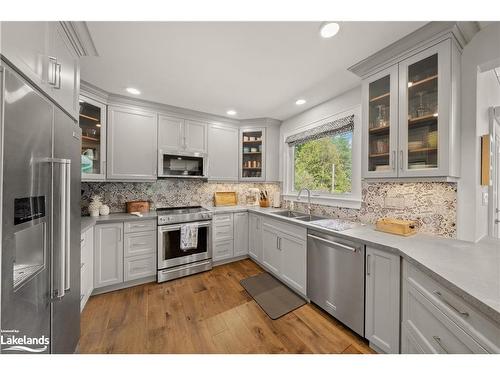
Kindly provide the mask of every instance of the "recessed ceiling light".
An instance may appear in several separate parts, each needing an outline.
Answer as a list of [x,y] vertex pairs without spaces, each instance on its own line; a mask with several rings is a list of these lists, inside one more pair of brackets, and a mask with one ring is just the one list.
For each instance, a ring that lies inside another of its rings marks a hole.
[[324,22],[320,27],[320,35],[324,38],[330,38],[334,36],[338,33],[340,27],[338,23],[332,22]]
[[225,113],[227,113],[227,115],[229,115],[233,116],[237,114],[238,113],[234,110],[229,110]]
[[306,103],[306,100],[304,99],[299,99],[294,103],[297,105],[302,105]]
[[129,87],[125,89],[127,90],[126,91],[131,94],[136,95],[140,95],[141,93],[138,89],[130,87]]

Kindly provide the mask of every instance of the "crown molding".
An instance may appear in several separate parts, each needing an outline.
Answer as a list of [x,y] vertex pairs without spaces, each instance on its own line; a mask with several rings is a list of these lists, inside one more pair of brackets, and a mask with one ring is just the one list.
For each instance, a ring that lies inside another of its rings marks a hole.
[[82,21],[61,21],[60,23],[68,38],[72,46],[79,57],[84,56],[98,56],[98,53],[89,31],[86,22]]
[[387,67],[395,64],[399,61],[445,39],[452,38],[455,42],[460,52],[479,30],[479,23],[474,21],[462,22],[457,22],[453,21],[449,22],[435,21],[437,22],[430,22],[420,28],[354,65],[347,69],[362,78],[375,73]]

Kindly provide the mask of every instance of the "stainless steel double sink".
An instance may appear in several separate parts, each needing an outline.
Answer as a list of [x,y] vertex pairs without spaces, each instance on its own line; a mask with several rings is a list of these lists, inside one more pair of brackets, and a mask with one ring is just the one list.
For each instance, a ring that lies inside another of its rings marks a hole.
[[270,212],[273,214],[279,216],[295,219],[300,221],[309,222],[325,219],[322,217],[313,215],[309,215],[301,212],[292,211],[288,210],[290,211],[282,211]]

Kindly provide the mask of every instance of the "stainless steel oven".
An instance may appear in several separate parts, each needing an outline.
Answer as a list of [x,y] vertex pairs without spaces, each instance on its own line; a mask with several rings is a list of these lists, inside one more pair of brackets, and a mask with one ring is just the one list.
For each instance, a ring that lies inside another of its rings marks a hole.
[[[212,214],[199,207],[184,208],[164,209],[165,214],[159,214],[158,219],[158,282],[161,282],[207,270],[212,269]],[[196,248],[185,250],[181,249],[181,227],[187,223],[192,224],[196,224],[198,228],[198,239]]]

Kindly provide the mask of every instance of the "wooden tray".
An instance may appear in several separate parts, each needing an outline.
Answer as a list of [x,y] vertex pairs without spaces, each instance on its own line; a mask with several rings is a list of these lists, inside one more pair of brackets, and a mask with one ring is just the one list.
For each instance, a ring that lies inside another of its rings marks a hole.
[[233,206],[237,205],[237,196],[236,192],[215,192],[214,195],[214,206]]
[[377,220],[376,225],[376,230],[378,231],[405,236],[409,236],[414,234],[417,232],[414,221],[384,218]]
[[126,207],[127,213],[134,212],[140,212],[142,213],[149,212],[150,208],[150,203],[147,201],[132,201],[130,202],[126,202]]

